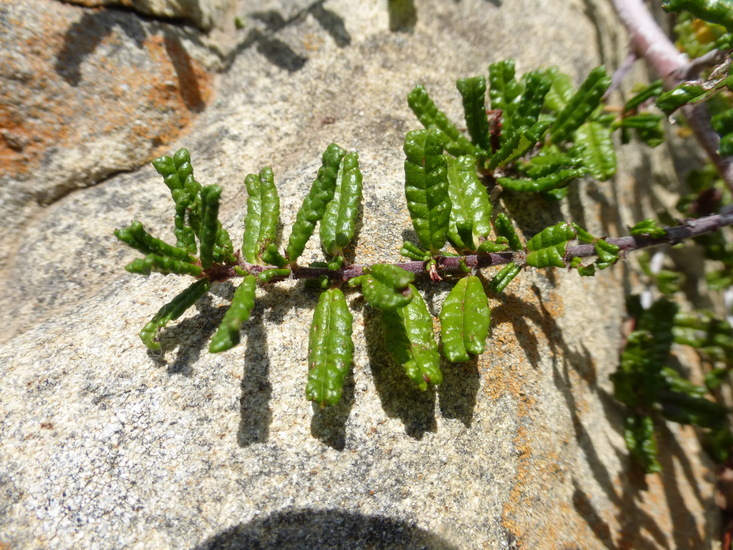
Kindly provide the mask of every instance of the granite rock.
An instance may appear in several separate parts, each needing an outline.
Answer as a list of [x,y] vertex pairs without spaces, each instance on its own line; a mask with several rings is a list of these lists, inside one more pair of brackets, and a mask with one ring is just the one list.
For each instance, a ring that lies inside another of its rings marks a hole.
[[[625,292],[636,284],[629,264],[618,265],[590,281],[562,271],[529,271],[516,280],[501,299],[492,299],[492,330],[487,353],[468,365],[444,365],[445,381],[436,391],[412,391],[384,349],[379,316],[350,293],[355,316],[355,364],[343,403],[331,411],[314,408],[304,399],[308,326],[317,294],[293,282],[260,291],[252,319],[244,326],[242,345],[218,356],[205,351],[232,288],[224,284],[161,334],[164,356],[147,354],[137,336],[138,329],[188,282],[172,276],[130,277],[121,267],[136,255],[113,240],[112,230],[140,218],[153,233],[170,237],[170,198],[151,167],[96,180],[84,172],[74,193],[58,196],[26,221],[12,262],[3,266],[4,301],[0,304],[10,335],[0,351],[0,546],[32,548],[710,548],[718,530],[711,465],[690,428],[665,425],[659,441],[664,474],[643,478],[629,461],[622,436],[622,418],[608,378],[617,363]],[[520,72],[555,64],[579,81],[595,64],[619,65],[625,40],[605,2],[590,0],[418,2],[415,26],[393,33],[385,2],[331,0],[289,7],[287,2],[249,2],[262,27],[241,28],[220,75],[206,78],[208,95],[184,135],[166,144],[168,153],[183,145],[190,149],[199,181],[225,187],[221,218],[238,243],[245,198],[244,175],[271,165],[280,193],[286,235],[326,146],[332,141],[359,152],[364,176],[364,206],[355,262],[396,261],[401,241],[413,236],[402,192],[403,135],[417,126],[404,97],[416,83],[423,83],[454,120],[461,120],[460,100],[453,83],[457,77],[485,73],[489,62],[513,56]],[[621,151],[622,169],[614,182],[580,185],[567,202],[550,206],[533,196],[506,204],[526,236],[559,219],[573,219],[597,234],[615,235],[657,203],[634,200],[637,188],[652,172],[658,181],[672,179],[663,150],[648,154],[629,146]],[[435,315],[448,287],[422,288]],[[89,74],[90,85],[109,85],[107,76]],[[317,247],[309,245],[303,261],[319,258]],[[141,107],[132,101],[120,103],[135,114]],[[135,39],[122,31],[121,48]]]

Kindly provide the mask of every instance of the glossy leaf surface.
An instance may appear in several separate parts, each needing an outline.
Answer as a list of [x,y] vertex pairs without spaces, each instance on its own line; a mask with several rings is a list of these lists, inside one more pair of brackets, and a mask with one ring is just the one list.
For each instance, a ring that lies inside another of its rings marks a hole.
[[421,85],[417,85],[408,95],[408,104],[413,112],[426,129],[436,129],[443,137],[444,145],[447,151],[454,155],[474,154],[474,147],[471,143],[456,127],[447,117],[442,111],[440,111],[429,96],[427,90]]
[[447,157],[449,192],[451,207],[449,221],[448,236],[458,249],[474,251],[481,240],[489,235],[491,231],[491,218],[492,208],[486,188],[478,178],[476,171],[476,158],[469,156],[462,156],[457,158]]
[[289,239],[286,251],[290,263],[297,261],[313,233],[316,224],[320,221],[324,214],[328,203],[333,199],[339,167],[342,159],[346,152],[335,144],[331,144],[324,153],[322,157],[322,165],[318,172],[317,177],[297,214]]
[[145,254],[154,254],[165,257],[190,263],[195,262],[195,258],[189,254],[186,250],[170,245],[150,235],[144,228],[142,223],[134,220],[128,228],[119,229],[114,231],[114,235],[121,241],[141,252]]
[[439,131],[435,129],[410,131],[405,137],[404,150],[406,154],[405,169],[405,192],[413,226],[422,245],[434,254],[440,250],[445,243],[448,229],[451,206],[448,191],[448,181],[446,160],[443,154],[443,141]]
[[384,311],[406,306],[414,297],[409,285],[414,279],[414,274],[407,271],[395,265],[387,264],[377,264],[368,269],[369,273],[352,279],[348,282],[350,287],[361,285],[361,290],[365,300],[373,307]]
[[217,238],[217,233],[220,229],[220,225],[218,221],[219,202],[222,191],[221,187],[214,185],[204,187],[201,191],[202,209],[202,222],[199,236],[200,250],[200,261],[203,269],[207,269],[212,266],[214,252],[214,248]]
[[152,271],[167,274],[173,273],[183,275],[191,275],[197,277],[202,274],[202,268],[198,265],[167,257],[154,254],[148,254],[145,258],[133,260],[124,268],[129,272],[144,275],[149,275]]
[[250,274],[245,277],[236,289],[230,306],[224,316],[221,323],[210,344],[209,349],[210,353],[216,353],[225,351],[237,345],[240,341],[240,333],[243,323],[249,319],[255,304],[255,299],[256,283],[255,276]]
[[570,77],[566,74],[559,71],[555,66],[545,71],[546,76],[551,82],[551,88],[545,96],[545,107],[549,110],[557,113],[563,110],[571,100],[574,88]]
[[488,121],[486,111],[486,79],[482,76],[459,79],[456,85],[462,97],[465,116],[466,125],[473,144],[477,146],[482,150],[486,152],[490,152],[489,131]]
[[518,104],[513,120],[513,128],[517,129],[522,128],[531,128],[538,120],[539,116],[544,104],[545,98],[550,89],[552,84],[551,80],[546,77],[545,71],[531,71],[523,76],[524,90]]
[[271,168],[265,167],[260,171],[259,175],[251,174],[244,179],[248,195],[246,216],[244,222],[245,227],[243,238],[242,252],[246,261],[252,264],[260,264],[263,260],[262,255],[264,251],[270,244],[275,242],[279,220],[280,204],[278,193],[274,181],[274,176]]
[[501,269],[492,279],[489,285],[489,288],[496,293],[502,292],[506,287],[521,271],[521,267],[512,262],[510,262]]
[[506,238],[509,246],[514,251],[522,250],[522,243],[511,222],[506,214],[501,213],[496,216],[495,221],[496,231],[499,236]]
[[584,123],[595,109],[600,105],[603,95],[611,83],[611,79],[606,72],[604,67],[600,66],[592,70],[577,92],[573,96],[557,117],[550,130],[553,143],[559,143],[570,138],[573,132]]
[[561,268],[566,266],[564,258],[566,252],[568,241],[576,237],[572,227],[563,221],[554,226],[544,229],[527,242],[528,255],[527,253],[526,263],[531,266],[540,268],[553,266]]
[[630,227],[630,235],[639,235],[646,234],[653,237],[662,237],[666,234],[666,230],[661,226],[657,220],[649,218]]
[[433,334],[433,320],[427,309],[425,302],[414,287],[410,285],[410,289],[414,297],[408,305],[383,312],[384,335],[386,347],[395,360],[403,366],[408,377],[416,387],[424,391],[430,385],[436,385],[442,383],[442,374],[440,370],[440,358]]
[[520,83],[515,80],[515,64],[514,60],[510,59],[492,63],[489,67],[489,80],[490,86],[489,95],[492,110],[502,110],[502,123],[503,127],[502,142],[505,140],[505,136],[509,135],[513,127],[512,120],[522,94],[522,88]]
[[587,172],[585,168],[574,168],[559,171],[547,176],[534,179],[517,179],[506,177],[501,177],[497,179],[497,183],[503,187],[512,191],[529,192],[536,192],[549,191],[566,187],[573,180],[584,176]]
[[605,126],[597,122],[586,122],[575,131],[575,143],[579,150],[584,165],[592,176],[601,181],[606,181],[616,173],[617,166],[615,149],[610,130]]
[[309,370],[305,393],[307,399],[323,406],[336,404],[342,397],[344,380],[351,366],[353,359],[352,327],[353,319],[343,293],[338,289],[330,289],[321,293],[310,330],[308,362]]
[[337,177],[336,186],[333,199],[327,205],[320,227],[320,236],[322,245],[326,253],[333,256],[339,254],[350,243],[354,236],[356,219],[362,196],[362,175],[359,169],[359,162],[358,155],[353,152],[345,155],[341,161]]
[[484,350],[484,344],[488,333],[490,322],[490,311],[486,295],[480,279],[476,276],[468,276],[459,280],[444,301],[440,314],[442,343],[444,356],[451,362],[467,362],[472,356],[480,355]]
[[152,351],[160,351],[161,347],[156,339],[159,330],[164,327],[167,323],[178,318],[202,296],[210,289],[210,281],[207,279],[201,279],[191,285],[177,296],[170,302],[161,308],[151,321],[144,326],[140,333],[140,337],[144,344]]
[[489,170],[493,170],[497,167],[506,165],[514,161],[527,154],[541,140],[550,124],[544,121],[539,121],[529,128],[521,128],[516,132],[511,134],[507,134],[509,137],[491,159],[488,166]]

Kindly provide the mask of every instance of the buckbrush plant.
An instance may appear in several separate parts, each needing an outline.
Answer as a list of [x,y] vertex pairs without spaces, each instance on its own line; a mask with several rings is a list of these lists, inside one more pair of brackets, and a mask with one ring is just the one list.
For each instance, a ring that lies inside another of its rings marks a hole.
[[[466,132],[460,130],[433,102],[424,86],[416,86],[408,95],[408,104],[424,128],[408,132],[404,141],[405,198],[418,242],[404,242],[400,252],[409,262],[351,265],[343,254],[353,243],[364,181],[356,154],[331,143],[323,154],[321,165],[284,244],[278,238],[280,203],[272,169],[266,167],[244,179],[248,195],[241,248],[236,250],[218,218],[222,187],[197,183],[189,152],[185,148],[152,162],[170,190],[174,205],[175,246],[152,237],[138,221],[114,232],[117,238],[145,255],[125,266],[129,272],[146,275],[155,272],[193,277],[193,283],[164,307],[140,331],[141,340],[151,351],[161,351],[157,333],[223,280],[241,279],[228,309],[210,343],[209,352],[221,353],[239,344],[241,328],[253,312],[256,290],[286,279],[313,280],[321,290],[309,333],[308,378],[304,382],[306,398],[324,407],[338,403],[353,359],[352,318],[344,293],[360,292],[369,307],[381,311],[386,347],[413,385],[422,390],[441,383],[441,355],[450,362],[467,362],[484,352],[492,318],[487,295],[499,295],[524,269],[559,268],[576,270],[580,276],[594,276],[634,250],[693,239],[707,247],[707,255],[724,265],[711,281],[720,288],[733,284],[733,248],[720,230],[733,222],[730,193],[719,190],[721,180],[714,171],[700,177],[694,195],[681,201],[682,222],[642,220],[623,238],[596,237],[577,224],[559,221],[523,242],[506,213],[496,211],[502,193],[540,193],[546,201],[562,200],[571,186],[587,179],[606,182],[616,174],[615,133],[621,143],[636,139],[652,147],[664,141],[663,119],[686,105],[717,101],[719,112],[713,118],[723,156],[733,152],[733,109],[726,94],[732,87],[730,55],[733,16],[715,2],[667,2],[672,9],[683,8],[722,27],[717,45],[728,48],[706,76],[665,91],[660,81],[642,88],[619,109],[608,109],[605,100],[613,81],[604,67],[596,67],[576,90],[569,77],[554,68],[535,70],[517,77],[512,59],[490,64],[487,77],[475,76],[456,82],[464,106]],[[630,451],[648,472],[659,471],[653,428],[657,416],[704,427],[718,457],[725,460],[733,445],[724,407],[708,396],[732,363],[733,335],[730,325],[708,312],[681,313],[677,305],[665,297],[644,308],[639,297],[631,297],[628,310],[637,323],[621,355],[621,365],[613,377],[617,397],[626,407],[626,440]],[[672,342],[693,346],[719,363],[705,387],[693,385],[667,365]],[[440,310],[440,346],[434,337],[434,321],[418,288],[443,279],[454,284]],[[305,266],[297,263],[318,225],[324,260]],[[646,267],[647,276],[674,291],[674,279]],[[715,194],[717,213],[691,208]],[[489,280],[481,268],[502,266]]]

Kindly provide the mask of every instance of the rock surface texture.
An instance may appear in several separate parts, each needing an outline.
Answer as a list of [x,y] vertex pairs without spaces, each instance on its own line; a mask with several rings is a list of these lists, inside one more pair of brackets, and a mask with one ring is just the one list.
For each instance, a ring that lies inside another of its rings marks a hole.
[[[501,299],[492,299],[492,330],[487,354],[464,366],[444,364],[445,382],[435,391],[412,391],[384,348],[379,317],[351,293],[355,314],[355,366],[344,404],[329,412],[315,410],[304,398],[308,328],[317,294],[300,284],[283,284],[259,293],[254,316],[245,326],[241,345],[219,356],[205,351],[226,302],[218,296],[204,300],[162,334],[164,357],[147,354],[136,333],[158,308],[188,284],[183,278],[130,276],[121,268],[136,255],[112,238],[112,230],[139,218],[153,234],[170,236],[169,193],[146,161],[185,145],[191,152],[199,181],[225,187],[221,217],[236,242],[241,237],[245,175],[271,165],[280,193],[286,235],[329,142],[359,152],[364,176],[364,209],[355,262],[397,261],[401,242],[412,235],[403,193],[403,135],[419,126],[405,103],[406,92],[421,82],[456,122],[462,119],[456,78],[486,73],[489,62],[516,57],[519,73],[554,64],[580,81],[594,65],[619,66],[625,41],[607,4],[598,0],[418,1],[417,19],[396,33],[384,0],[258,1],[225,4],[181,2],[180,6],[207,6],[208,24],[181,13],[210,34],[138,9],[138,2],[116,3],[134,9],[93,8],[44,0],[6,0],[0,4],[0,163],[0,210],[7,221],[3,239],[1,320],[6,329],[0,360],[0,548],[709,548],[718,534],[712,471],[692,431],[670,424],[660,439],[663,474],[644,479],[629,462],[622,435],[622,419],[607,378],[617,365],[624,297],[635,277],[621,264],[589,281],[561,271],[530,271],[516,280]],[[632,199],[637,180],[666,177],[663,153],[646,155],[629,146],[621,152],[622,170],[613,183],[582,186],[559,206],[532,198],[508,206],[527,235],[560,219],[573,219],[596,234],[618,235],[655,205]],[[422,285],[435,315],[447,288]],[[314,245],[303,260],[319,259]]]

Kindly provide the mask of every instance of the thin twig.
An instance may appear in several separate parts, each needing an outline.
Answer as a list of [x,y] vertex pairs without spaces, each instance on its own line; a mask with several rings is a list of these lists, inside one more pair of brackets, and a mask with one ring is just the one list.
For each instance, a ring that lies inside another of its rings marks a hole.
[[[662,78],[667,89],[672,89],[682,82],[682,76],[691,68],[687,56],[679,52],[672,42],[659,26],[641,0],[613,0],[613,4],[622,22],[629,32],[632,51],[644,59]],[[729,156],[723,157],[718,152],[720,138],[710,125],[710,117],[704,105],[686,105],[681,110],[694,134],[732,193],[733,191],[733,158]]]
[[[719,230],[724,227],[733,225],[733,206],[729,206],[718,214],[696,219],[686,220],[679,225],[665,228],[666,234],[661,237],[652,237],[648,235],[639,235],[605,239],[607,242],[618,246],[622,254],[641,249],[664,244],[673,244]],[[513,262],[519,265],[525,265],[526,252],[519,251],[460,256],[442,256],[436,258],[437,270],[441,276],[463,273],[466,267],[476,269],[506,264]],[[290,277],[294,279],[318,279],[324,276],[332,280],[345,281],[364,274],[366,266],[353,265],[337,270],[330,270],[325,267],[316,267],[294,266]],[[576,257],[584,258],[598,255],[593,244],[577,244],[568,246],[565,256],[566,261]],[[417,274],[426,273],[427,261],[413,261],[395,264],[407,271]],[[248,264],[240,259],[240,267],[254,275],[273,267]],[[273,278],[273,281],[282,280],[289,277]]]

